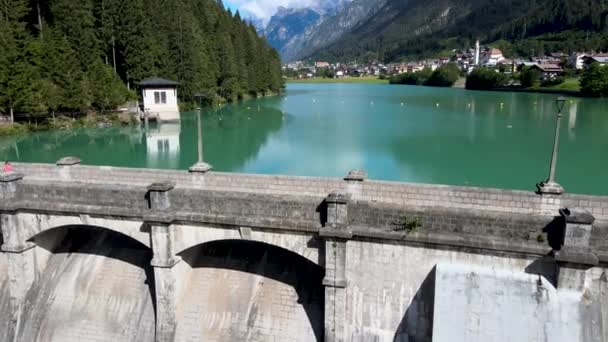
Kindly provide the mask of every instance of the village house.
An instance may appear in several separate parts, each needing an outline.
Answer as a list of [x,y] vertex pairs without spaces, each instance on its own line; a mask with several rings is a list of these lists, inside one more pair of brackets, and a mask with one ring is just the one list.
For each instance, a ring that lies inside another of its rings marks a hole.
[[585,59],[587,55],[588,54],[582,53],[573,53],[573,54],[569,56],[567,63],[568,66],[576,70],[582,70],[584,67],[585,63]]
[[421,71],[424,69],[424,65],[417,63],[409,63],[407,66],[407,72],[413,73]]
[[536,64],[531,67],[532,68],[536,69],[540,72],[542,81],[543,80],[549,80],[554,79],[560,76],[563,72],[563,70],[559,65],[555,64]]
[[481,64],[487,66],[495,66],[501,62],[502,62],[506,59],[503,55],[502,51],[496,48],[491,48],[483,53],[482,57]]
[[151,119],[161,122],[165,122],[180,121],[180,113],[178,103],[177,90],[178,82],[160,78],[151,78],[141,81],[139,84],[141,91],[144,115],[147,115]]
[[602,66],[608,64],[608,53],[598,53],[600,54],[595,54],[588,56],[587,55],[584,59],[584,63],[587,67],[588,66],[594,63],[597,63]]
[[328,68],[330,67],[330,63],[326,62],[322,62],[318,61],[319,62],[315,62],[315,67],[318,68]]

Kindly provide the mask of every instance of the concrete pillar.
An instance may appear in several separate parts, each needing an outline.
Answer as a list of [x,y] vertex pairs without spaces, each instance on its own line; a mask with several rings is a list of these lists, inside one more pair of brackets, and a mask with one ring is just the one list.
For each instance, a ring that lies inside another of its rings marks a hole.
[[71,179],[71,169],[76,166],[80,165],[81,161],[79,158],[75,157],[66,157],[57,161],[56,164],[59,168],[59,174],[60,178],[67,180]]
[[352,238],[352,233],[349,229],[348,224],[348,204],[350,200],[350,194],[331,193],[326,199],[327,211],[327,219],[324,228],[320,231],[320,235],[325,241],[325,269],[326,273],[323,282],[325,289],[325,342],[340,342],[347,341],[346,320],[346,289],[347,285],[346,268],[346,253],[347,241]]
[[599,259],[592,251],[590,245],[592,229],[595,218],[586,210],[581,208],[573,208],[571,209],[563,209],[559,211],[564,221],[563,238],[563,244],[560,250],[554,252],[555,259],[559,266],[557,285],[560,290],[584,291],[586,270],[599,264]]
[[8,204],[11,200],[17,197],[17,186],[19,182],[23,179],[24,175],[19,173],[0,173],[0,198],[4,204]]
[[171,204],[169,195],[169,191],[175,187],[175,184],[171,182],[159,182],[151,184],[148,188],[149,208],[152,213],[158,213],[167,210],[171,207]]
[[174,220],[172,213],[170,212],[171,204],[169,193],[174,187],[174,183],[166,182],[152,184],[148,187],[149,193],[150,212],[143,217],[150,229],[153,257],[150,265],[154,268],[155,286],[156,316],[156,342],[169,342],[174,340],[177,318],[177,314],[178,282],[175,267],[182,259],[174,253],[175,240],[171,225]]
[[10,319],[11,323],[10,327],[12,331],[9,335],[13,334],[17,331],[26,295],[34,283],[37,277],[34,252],[34,243],[27,241],[24,235],[24,230],[20,228],[17,214],[18,186],[24,175],[17,173],[0,174],[0,226],[3,244],[0,248],[5,255],[7,260],[9,287],[9,302],[11,313]]
[[352,197],[356,199],[360,198],[363,194],[363,183],[368,177],[367,173],[363,170],[351,170],[344,179],[347,183],[347,191]]

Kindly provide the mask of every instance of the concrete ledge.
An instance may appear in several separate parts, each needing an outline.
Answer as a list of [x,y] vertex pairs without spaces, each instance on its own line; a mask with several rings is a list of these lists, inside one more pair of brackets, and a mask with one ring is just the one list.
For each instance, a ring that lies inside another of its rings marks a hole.
[[152,224],[170,224],[174,222],[175,221],[175,217],[174,213],[170,212],[156,212],[154,213],[144,214],[142,218],[144,222]]
[[18,181],[24,178],[24,175],[20,173],[14,172],[10,172],[8,173],[0,173],[0,183],[6,183]]
[[559,251],[555,251],[555,260],[559,263],[574,265],[589,266],[597,266],[600,260],[596,255],[589,250],[583,250],[571,248],[564,248]]
[[362,182],[366,180],[368,176],[367,172],[363,170],[351,170],[347,175],[344,179],[344,180],[352,182]]
[[57,161],[56,164],[58,166],[71,166],[78,165],[82,162],[81,161],[79,158],[75,157],[66,157]]
[[345,280],[341,280],[329,279],[326,277],[325,277],[322,282],[322,286],[323,285],[327,287],[342,288],[346,288],[347,286],[347,281]]
[[589,225],[593,224],[595,220],[594,216],[587,210],[583,208],[573,208],[569,209],[568,208],[564,209],[560,209],[559,212],[561,216],[565,219],[566,223],[580,224],[584,224]]
[[343,204],[348,204],[350,201],[352,196],[350,194],[342,193],[335,191],[330,194],[327,197],[325,201],[328,203]]
[[344,229],[336,228],[324,228],[319,231],[319,236],[323,238],[335,238],[348,240],[353,238],[353,234],[351,231],[346,229],[346,227],[342,228]]
[[1,252],[16,254],[20,254],[35,247],[36,245],[32,242],[27,242],[26,244],[22,245],[10,246],[12,245],[3,244],[0,248]]
[[162,182],[157,182],[150,185],[146,188],[150,191],[161,192],[166,192],[171,190],[175,187],[175,183],[170,181],[164,181]]
[[182,261],[182,258],[178,256],[175,257],[168,260],[162,260],[155,258],[152,259],[150,263],[152,267],[161,268],[172,268],[177,264]]

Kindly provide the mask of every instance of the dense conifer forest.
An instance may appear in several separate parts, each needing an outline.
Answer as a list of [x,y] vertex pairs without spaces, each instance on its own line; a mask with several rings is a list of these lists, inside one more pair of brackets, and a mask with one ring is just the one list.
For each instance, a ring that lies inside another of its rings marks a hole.
[[71,113],[110,110],[130,99],[136,98],[135,90],[138,81],[155,76],[178,80],[180,101],[191,102],[194,94],[203,93],[208,101],[229,100],[281,91],[282,82],[280,59],[276,51],[257,35],[254,27],[243,20],[238,13],[232,15],[219,0],[0,0],[0,114],[47,113],[56,112]]

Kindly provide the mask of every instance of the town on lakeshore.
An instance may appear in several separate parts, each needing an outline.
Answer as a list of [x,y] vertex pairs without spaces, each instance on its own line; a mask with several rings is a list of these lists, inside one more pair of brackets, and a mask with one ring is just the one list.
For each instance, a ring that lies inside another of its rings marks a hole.
[[608,0],[0,0],[0,342],[608,342]]
[[[568,54],[563,52],[553,52],[546,55],[523,58],[507,58],[499,48],[484,46],[477,41],[476,47],[466,50],[452,50],[450,56],[424,59],[405,62],[382,63],[372,60],[365,63],[356,62],[344,63],[331,63],[324,61],[296,61],[283,64],[283,72],[290,80],[298,80],[313,79],[318,77],[340,79],[344,78],[375,77],[386,80],[399,75],[417,73],[427,70],[434,71],[449,64],[457,65],[463,76],[469,75],[477,68],[484,68],[509,76],[517,75],[525,71],[534,72],[540,84],[549,85],[554,88],[566,82],[571,83],[579,78],[583,71],[593,64],[600,66],[608,65],[608,53],[584,52],[576,52]],[[503,86],[520,86],[521,82],[517,77],[513,77]],[[579,90],[578,84],[565,90]]]

